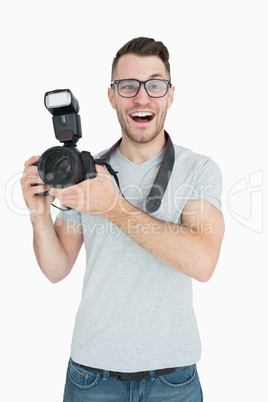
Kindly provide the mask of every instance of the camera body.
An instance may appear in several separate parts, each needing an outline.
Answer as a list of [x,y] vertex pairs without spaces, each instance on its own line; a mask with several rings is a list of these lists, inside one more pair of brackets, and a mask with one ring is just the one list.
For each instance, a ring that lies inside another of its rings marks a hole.
[[45,106],[53,116],[52,119],[56,139],[64,146],[57,146],[47,149],[41,156],[37,163],[39,176],[44,183],[52,187],[62,188],[74,185],[86,179],[90,179],[96,177],[95,163],[94,159],[90,153],[85,151],[81,152],[77,149],[77,142],[82,136],[81,121],[79,113],[79,104],[77,100],[68,88],[63,90],[57,90],[46,92],[44,99]]

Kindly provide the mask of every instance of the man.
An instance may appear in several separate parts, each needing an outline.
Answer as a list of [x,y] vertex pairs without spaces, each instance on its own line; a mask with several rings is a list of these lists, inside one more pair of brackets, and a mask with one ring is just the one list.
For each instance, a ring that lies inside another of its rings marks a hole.
[[[120,189],[103,166],[96,165],[97,177],[64,189],[51,189],[42,183],[33,164],[39,157],[33,157],[27,162],[21,183],[25,200],[30,210],[34,233],[34,249],[40,267],[49,280],[55,284],[71,272],[83,241],[87,252],[87,266],[84,280],[82,300],[77,314],[63,402],[104,401],[149,401],[153,402],[176,401],[198,402],[203,400],[201,387],[196,369],[201,353],[200,341],[192,303],[192,278],[205,282],[211,277],[217,263],[224,230],[220,199],[221,191],[221,175],[217,166],[210,158],[200,155],[180,146],[174,146],[164,127],[167,110],[173,103],[174,88],[171,84],[168,49],[162,43],[148,38],[135,38],[119,50],[113,62],[111,87],[108,91],[109,101],[117,113],[122,132],[122,140],[108,151],[99,154],[101,160],[106,159],[118,174]],[[55,196],[62,204],[73,209],[65,212],[61,211],[53,225],[49,210]],[[49,190],[50,196],[40,199],[35,194],[34,183],[39,183],[38,192]]]

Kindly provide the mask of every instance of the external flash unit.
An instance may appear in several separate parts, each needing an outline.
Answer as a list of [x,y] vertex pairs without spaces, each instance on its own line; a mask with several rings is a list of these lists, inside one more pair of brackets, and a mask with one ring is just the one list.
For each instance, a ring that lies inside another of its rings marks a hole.
[[71,141],[71,142],[75,143],[82,137],[81,126],[81,121],[79,113],[79,104],[77,100],[69,89],[64,90],[57,90],[45,93],[44,101],[45,105],[48,110],[53,116],[53,124],[56,138],[61,142]]

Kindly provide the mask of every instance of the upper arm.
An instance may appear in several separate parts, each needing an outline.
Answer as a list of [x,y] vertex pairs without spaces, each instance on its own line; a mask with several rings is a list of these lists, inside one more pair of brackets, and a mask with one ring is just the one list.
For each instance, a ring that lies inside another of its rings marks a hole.
[[81,225],[77,225],[69,221],[64,220],[57,217],[54,226],[56,234],[65,250],[68,256],[69,262],[69,268],[71,269],[75,262],[80,250],[83,243],[83,238],[82,227]]
[[207,201],[201,200],[189,200],[186,204],[183,210],[182,215],[182,223],[194,231],[202,235],[203,239],[205,240],[206,248],[208,253],[211,257],[211,264],[215,268],[219,255],[222,241],[224,233],[224,221],[223,217],[222,212]]

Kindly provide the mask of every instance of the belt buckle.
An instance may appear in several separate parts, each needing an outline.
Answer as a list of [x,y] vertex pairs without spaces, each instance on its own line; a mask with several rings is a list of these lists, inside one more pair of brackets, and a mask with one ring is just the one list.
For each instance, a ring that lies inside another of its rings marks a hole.
[[115,376],[118,382],[119,381],[138,381],[144,379],[149,379],[150,377],[149,372],[128,373],[117,372],[115,372]]
[[116,380],[119,381],[124,381],[126,380],[122,379],[122,374],[123,373],[119,372],[114,373],[116,374]]

